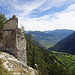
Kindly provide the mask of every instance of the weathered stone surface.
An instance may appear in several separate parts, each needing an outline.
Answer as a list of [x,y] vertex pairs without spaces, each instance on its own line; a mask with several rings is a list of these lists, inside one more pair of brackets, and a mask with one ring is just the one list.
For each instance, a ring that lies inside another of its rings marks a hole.
[[14,14],[13,17],[6,21],[6,23],[4,24],[2,29],[0,29],[0,33],[2,36],[2,38],[0,38],[0,50],[3,51],[7,52],[14,56],[24,63],[27,64],[26,53],[26,42],[23,31],[22,30],[18,28],[18,19]]
[[17,52],[17,58],[24,63],[27,64],[26,51],[26,42],[23,31],[20,29],[19,28],[16,32],[16,40]]
[[18,19],[14,14],[11,19],[10,17],[9,21],[8,19],[6,22],[3,26],[3,30],[16,30],[18,27]]
[[[39,75],[37,70],[34,69],[26,65],[22,62],[18,60],[14,57],[13,56],[8,54],[9,53],[1,52],[0,50],[0,59],[2,62],[1,64],[0,62],[0,66],[3,66],[4,68],[5,69],[9,72],[11,72],[11,74],[16,75]],[[3,69],[2,68],[2,70],[3,70]],[[7,75],[7,74],[6,73],[6,75]]]

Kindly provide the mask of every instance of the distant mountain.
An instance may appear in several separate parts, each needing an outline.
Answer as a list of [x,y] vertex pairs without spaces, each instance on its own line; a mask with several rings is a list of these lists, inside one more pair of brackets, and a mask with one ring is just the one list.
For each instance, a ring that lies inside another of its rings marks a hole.
[[54,46],[51,48],[48,49],[61,52],[71,53],[69,54],[75,54],[75,32],[73,32],[73,33],[64,39],[59,42]]
[[59,40],[59,38],[54,35],[46,33],[39,31],[31,31],[32,36],[38,41],[39,41],[39,42],[43,47],[48,48],[53,46],[54,44],[55,46],[55,42],[56,44]]
[[61,29],[60,30],[56,29],[57,30],[49,31],[43,31],[46,33],[52,34],[56,36],[61,40],[68,36],[74,32],[74,30]]
[[[32,41],[33,43],[37,45],[37,46],[42,48],[45,49],[33,36]],[[30,35],[26,34],[26,38],[29,38],[29,36]],[[28,33],[28,32],[27,31],[27,33]]]
[[[63,29],[60,30],[56,29],[58,30],[48,31],[42,31],[44,32],[38,31],[30,31],[32,35],[33,37],[34,35],[34,37],[39,43],[40,44],[47,49],[53,46],[61,40],[68,36],[69,35],[75,31],[71,30],[67,30],[65,29],[61,30]],[[28,34],[28,32],[26,30],[25,32]],[[34,42],[35,42],[35,41],[34,40]]]

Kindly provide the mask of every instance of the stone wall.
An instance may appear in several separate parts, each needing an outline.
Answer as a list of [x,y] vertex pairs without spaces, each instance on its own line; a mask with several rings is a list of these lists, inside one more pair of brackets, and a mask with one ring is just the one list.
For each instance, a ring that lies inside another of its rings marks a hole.
[[0,50],[6,52],[7,52],[14,56],[25,64],[27,64],[26,51],[26,42],[23,31],[22,30],[18,28],[18,19],[14,14],[13,17],[6,21],[6,23],[2,26],[4,27],[0,30],[0,34],[2,34],[2,39],[0,39]]
[[3,30],[16,30],[18,27],[18,19],[14,14],[11,19],[10,17],[9,21],[8,19],[6,22],[3,26]]
[[17,52],[17,58],[25,64],[27,64],[26,51],[26,42],[25,37],[23,31],[24,30],[18,29],[16,32],[16,40]]
[[3,33],[4,39],[4,43],[6,48],[16,48],[16,30],[11,30],[9,31],[4,31],[4,35]]

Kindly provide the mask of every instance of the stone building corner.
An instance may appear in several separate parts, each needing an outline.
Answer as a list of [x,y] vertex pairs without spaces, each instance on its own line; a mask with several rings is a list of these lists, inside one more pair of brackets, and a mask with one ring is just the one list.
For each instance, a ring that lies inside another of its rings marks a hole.
[[21,61],[26,64],[27,64],[26,50],[26,41],[24,35],[24,34],[21,29],[18,28],[18,19],[14,14],[11,19],[10,17],[9,21],[8,19],[6,22],[0,30],[0,36],[1,34],[0,43],[0,50],[6,52],[7,52],[14,56]]

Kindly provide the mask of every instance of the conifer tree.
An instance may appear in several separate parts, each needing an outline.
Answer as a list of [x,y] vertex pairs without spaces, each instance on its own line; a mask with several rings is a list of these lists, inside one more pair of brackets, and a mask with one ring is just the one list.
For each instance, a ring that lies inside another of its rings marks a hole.
[[6,18],[4,14],[0,13],[0,18],[5,22],[6,22]]

